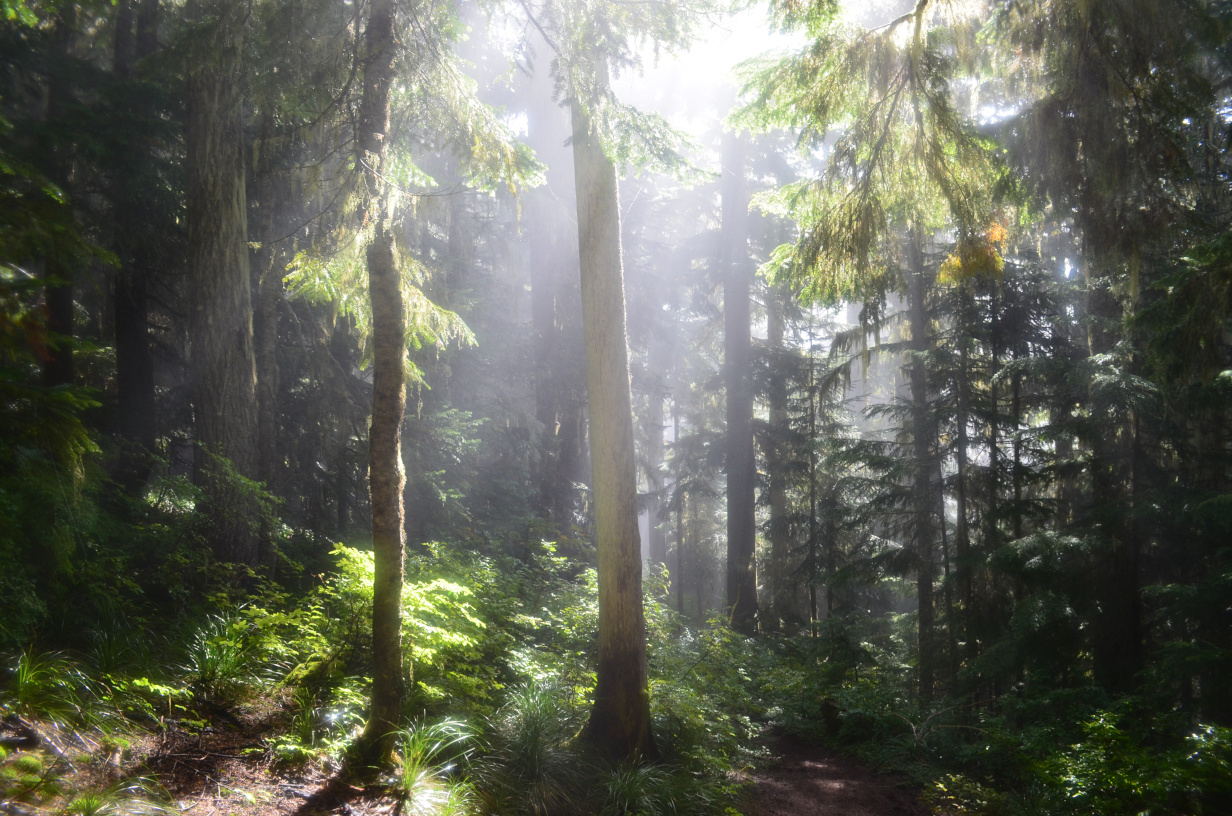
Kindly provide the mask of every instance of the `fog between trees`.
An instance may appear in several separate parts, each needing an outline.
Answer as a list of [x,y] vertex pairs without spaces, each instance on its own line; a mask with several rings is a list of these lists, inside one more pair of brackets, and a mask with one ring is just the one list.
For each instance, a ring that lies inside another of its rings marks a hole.
[[[1232,788],[1232,622],[1229,618],[1232,419],[1228,49],[1232,9],[1226,2],[783,2],[735,8],[708,1],[552,0],[456,6],[431,0],[119,0],[113,5],[11,2],[0,30],[0,254],[1,645],[18,660],[147,629],[166,640],[125,676],[158,682],[193,637],[249,639],[286,662],[276,688],[305,689],[304,711],[347,700],[357,724],[311,760],[379,775],[414,717],[467,714],[498,734],[505,702],[548,690],[572,706],[572,736],[601,756],[719,780],[765,725],[814,736],[916,773],[943,812],[1218,813]],[[482,810],[513,813],[520,795],[473,771]],[[538,813],[582,807],[562,786]],[[693,655],[714,688],[687,692]],[[211,614],[232,622],[206,637]]]

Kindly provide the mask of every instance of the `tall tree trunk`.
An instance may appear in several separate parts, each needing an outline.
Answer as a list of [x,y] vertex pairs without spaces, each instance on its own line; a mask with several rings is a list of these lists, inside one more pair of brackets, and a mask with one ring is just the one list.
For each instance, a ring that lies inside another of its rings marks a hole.
[[808,396],[808,438],[809,442],[808,487],[808,514],[807,569],[810,635],[817,637],[818,604],[816,591],[819,577],[819,566],[818,547],[820,534],[818,514],[817,420],[818,414],[817,385],[815,379],[815,361],[813,357],[815,341],[811,314],[809,328],[807,392]]
[[726,601],[734,630],[750,636],[756,632],[758,607],[757,590],[755,510],[755,464],[752,425],[753,396],[751,362],[750,273],[747,247],[748,198],[744,175],[744,149],[737,134],[725,134],[723,138],[722,227],[724,239],[724,368],[726,391],[727,449],[727,568]]
[[935,651],[933,590],[935,569],[934,560],[934,505],[931,475],[932,433],[928,402],[928,382],[926,366],[922,356],[929,348],[929,330],[925,299],[926,292],[924,263],[918,233],[913,228],[907,239],[909,300],[910,346],[915,355],[910,368],[912,454],[914,474],[912,492],[914,545],[917,562],[918,624],[919,655],[918,670],[919,696],[922,703],[931,702],[933,694]]
[[955,570],[961,611],[960,636],[968,656],[974,656],[977,652],[971,624],[973,613],[973,598],[972,563],[968,503],[968,478],[970,470],[967,457],[968,438],[970,383],[966,337],[960,337],[960,362],[956,388],[956,431],[955,454],[956,463],[955,484],[956,516],[955,544],[956,554]]
[[674,397],[672,406],[673,424],[673,439],[676,446],[673,457],[675,467],[674,498],[676,505],[675,541],[676,547],[676,569],[672,579],[677,597],[677,613],[684,615],[685,583],[685,507],[687,495],[683,488],[683,458],[679,449],[680,433],[680,405],[678,397]]
[[219,457],[229,460],[239,475],[255,479],[257,472],[255,363],[253,345],[240,80],[246,5],[231,0],[212,4],[205,11],[213,18],[206,60],[193,68],[188,80],[186,122],[188,273],[193,307],[190,330],[194,412],[200,450],[198,468],[203,479],[207,514],[214,524],[210,535],[217,558],[254,567],[260,560],[255,524],[257,512],[252,496],[221,465]]
[[791,563],[786,469],[788,456],[786,438],[788,422],[787,403],[787,383],[784,376],[785,345],[784,305],[789,292],[782,286],[773,286],[769,291],[767,302],[767,343],[771,356],[771,377],[769,385],[769,446],[766,452],[766,470],[769,482],[770,517],[769,521],[770,559],[768,574],[770,589],[771,614],[769,618],[771,624],[777,628],[790,611],[791,603],[790,581]]
[[[132,449],[124,453],[118,480],[130,489],[137,489],[148,476],[151,453],[155,447],[156,413],[154,362],[150,347],[148,281],[152,270],[144,246],[130,246],[127,236],[136,231],[127,226],[145,219],[147,211],[143,197],[128,188],[126,179],[116,185],[114,200],[118,253],[130,263],[116,271],[114,283],[116,378],[118,405],[118,431]],[[157,47],[157,41],[151,30],[157,18],[158,0],[144,0],[138,13],[135,46],[132,29],[132,1],[124,0],[117,14],[114,65],[118,77],[128,78],[134,60],[150,56]]]
[[401,451],[401,429],[406,399],[405,366],[406,320],[391,226],[383,219],[385,190],[381,175],[387,157],[390,114],[390,94],[396,50],[393,0],[371,0],[365,35],[366,52],[359,117],[358,148],[369,199],[369,216],[378,219],[373,240],[366,253],[372,316],[373,372],[373,405],[369,441],[369,466],[374,562],[373,625],[373,683],[370,716],[363,735],[360,756],[369,762],[382,763],[392,750],[394,729],[399,725],[406,681],[402,655],[401,610],[405,543],[404,504],[405,474]]
[[[592,470],[599,580],[599,643],[597,688],[586,734],[593,743],[621,759],[652,758],[656,752],[651,733],[636,488],[636,473],[621,254],[618,192],[615,168],[579,101],[573,100],[573,147],[581,268],[582,309],[592,450]],[[607,79],[605,65],[597,82],[605,88]]]

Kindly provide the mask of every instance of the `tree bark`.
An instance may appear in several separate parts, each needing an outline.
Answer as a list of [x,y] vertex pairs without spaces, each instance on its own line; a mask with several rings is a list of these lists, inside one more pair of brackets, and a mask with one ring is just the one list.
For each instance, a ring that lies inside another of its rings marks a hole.
[[361,740],[361,759],[381,765],[393,748],[393,733],[400,722],[407,678],[402,659],[401,608],[405,543],[404,492],[406,479],[401,452],[401,429],[406,399],[405,368],[406,348],[405,341],[406,321],[392,231],[383,217],[384,183],[380,175],[387,156],[390,115],[390,94],[396,50],[394,30],[395,12],[393,0],[371,0],[365,36],[366,53],[359,121],[359,156],[370,200],[369,217],[378,218],[374,239],[366,252],[372,315],[373,373],[373,407],[369,439],[370,457],[369,472],[374,560],[373,627],[373,684],[370,716]]
[[[620,759],[653,758],[656,752],[651,733],[636,489],[636,473],[616,171],[579,100],[572,103],[574,164],[581,266],[582,310],[592,448],[592,470],[599,582],[599,636],[598,681],[586,735],[591,742]],[[606,87],[606,70],[598,82]]]
[[211,5],[207,11],[215,18],[207,61],[194,67],[188,79],[186,125],[188,273],[193,310],[190,320],[192,387],[199,456],[198,471],[203,480],[207,514],[213,521],[211,540],[218,559],[255,566],[259,561],[255,498],[228,473],[218,458],[229,460],[239,475],[256,478],[256,385],[253,341],[240,83],[245,6],[231,0]]
[[757,591],[755,512],[755,462],[752,429],[753,396],[751,362],[750,269],[747,250],[748,196],[744,176],[744,149],[737,134],[724,134],[723,141],[722,227],[724,238],[724,341],[727,436],[727,568],[726,601],[734,630],[750,636],[756,632],[758,608]]

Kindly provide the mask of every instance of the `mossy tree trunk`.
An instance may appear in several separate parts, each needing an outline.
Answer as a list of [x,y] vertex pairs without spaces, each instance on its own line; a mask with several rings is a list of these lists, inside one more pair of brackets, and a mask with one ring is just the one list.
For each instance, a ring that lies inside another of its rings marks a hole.
[[389,756],[393,745],[392,734],[399,724],[406,683],[401,640],[401,604],[405,543],[404,491],[406,478],[401,453],[401,429],[406,399],[405,365],[406,353],[406,320],[392,230],[384,216],[384,183],[380,175],[387,156],[390,115],[390,93],[396,53],[394,3],[390,0],[371,0],[365,36],[364,80],[359,119],[359,153],[370,203],[368,217],[377,219],[373,240],[366,253],[372,314],[373,376],[373,405],[369,439],[369,474],[375,570],[373,604],[373,683],[370,716],[360,743],[362,761],[380,764]]

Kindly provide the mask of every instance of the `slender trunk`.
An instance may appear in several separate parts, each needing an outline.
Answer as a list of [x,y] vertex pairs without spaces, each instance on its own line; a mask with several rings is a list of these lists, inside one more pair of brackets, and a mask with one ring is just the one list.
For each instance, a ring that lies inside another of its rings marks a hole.
[[[1011,481],[1014,505],[1011,517],[1011,524],[1014,540],[1020,539],[1023,534],[1023,478],[1021,426],[1020,416],[1021,412],[1021,376],[1016,369],[1011,382],[1011,420],[1014,429],[1011,444]],[[1019,356],[1016,348],[1012,357],[1016,362]]]
[[[939,491],[939,523],[943,572],[944,597],[946,621],[947,650],[949,661],[949,674],[947,681],[952,687],[958,675],[959,667],[955,614],[951,576],[951,565],[950,550],[945,509],[945,498],[944,491]],[[938,483],[943,485],[944,479],[938,466]]]
[[755,509],[755,459],[752,429],[753,394],[751,364],[750,270],[747,254],[748,197],[744,177],[744,148],[736,134],[724,134],[723,141],[722,227],[724,236],[724,369],[726,393],[727,447],[727,567],[726,600],[732,627],[737,631],[750,636],[757,631],[757,591]]
[[666,523],[660,518],[663,504],[662,499],[664,488],[661,470],[665,456],[665,448],[663,439],[665,428],[664,407],[664,395],[656,389],[649,396],[648,426],[649,442],[647,448],[650,497],[648,509],[649,539],[649,560],[651,564],[665,566],[667,562],[667,546]]
[[1000,364],[1000,306],[998,296],[998,282],[992,281],[990,292],[990,356],[988,373],[989,393],[988,413],[989,419],[988,437],[989,457],[988,484],[988,498],[985,522],[985,552],[994,553],[999,545],[998,519],[1000,512],[999,502],[1000,494],[1000,455],[999,439],[1000,431],[999,396],[996,379]]
[[[956,444],[955,448],[956,468],[955,480],[956,520],[955,542],[956,556],[955,568],[962,619],[960,626],[960,635],[968,655],[973,656],[977,653],[973,639],[973,629],[971,622],[973,614],[972,567],[968,503],[968,440],[970,379],[967,338],[960,333],[960,361],[956,387]],[[968,315],[964,315],[963,326],[972,325]],[[961,293],[962,302],[966,303],[966,293]]]
[[[657,753],[651,736],[645,625],[643,610],[635,460],[616,171],[578,100],[573,101],[573,147],[581,271],[582,310],[591,437],[592,472],[598,564],[599,615],[598,680],[586,735],[593,744],[621,759],[652,758]],[[599,85],[606,85],[606,70],[600,68]]]
[[818,577],[818,559],[817,550],[819,531],[817,508],[818,500],[817,447],[817,394],[813,356],[813,332],[812,321],[810,316],[809,334],[808,409],[808,441],[809,447],[808,486],[809,505],[808,516],[808,536],[807,549],[810,635],[817,637],[818,610],[816,592]]
[[366,56],[363,68],[363,89],[359,112],[358,150],[369,200],[368,216],[378,219],[366,256],[372,317],[373,377],[373,402],[369,441],[369,472],[374,562],[373,619],[373,683],[370,716],[361,740],[360,758],[382,764],[393,748],[393,731],[400,722],[406,686],[402,652],[401,611],[405,542],[404,493],[406,480],[401,448],[401,431],[406,399],[405,367],[406,353],[406,320],[392,228],[383,215],[386,192],[381,174],[387,157],[390,114],[390,92],[396,53],[394,0],[371,0],[365,33]]
[[920,702],[927,704],[932,701],[934,677],[934,609],[933,605],[934,563],[932,474],[931,457],[932,437],[928,406],[928,386],[926,366],[922,356],[929,349],[929,330],[925,302],[925,272],[918,234],[913,230],[908,237],[906,251],[909,263],[909,281],[911,348],[915,354],[910,371],[912,452],[914,475],[912,491],[914,541],[917,562],[918,624],[919,653],[918,676]]
[[791,569],[790,537],[786,471],[788,467],[788,452],[786,440],[788,422],[787,403],[787,386],[782,363],[786,356],[784,341],[784,302],[788,294],[782,286],[775,286],[770,289],[767,300],[768,347],[772,356],[769,390],[769,445],[766,454],[766,470],[769,481],[770,518],[768,536],[770,540],[770,562],[768,572],[772,613],[768,619],[776,628],[791,613],[791,595],[789,589]]
[[680,408],[678,400],[673,399],[673,437],[676,447],[673,456],[675,467],[675,482],[673,486],[676,500],[676,569],[673,579],[677,595],[677,613],[684,615],[685,582],[684,578],[685,554],[685,506],[687,495],[683,488],[683,458],[680,452]]
[[214,18],[208,59],[195,67],[188,79],[186,121],[188,271],[193,309],[190,330],[194,409],[207,514],[213,520],[212,541],[217,558],[254,567],[259,563],[258,539],[254,526],[257,514],[253,495],[241,486],[219,459],[228,459],[238,475],[256,477],[256,400],[241,104],[239,89],[246,8],[241,2],[221,2],[207,9]]

